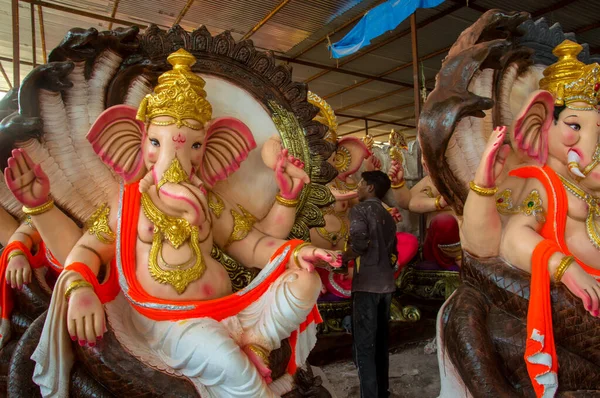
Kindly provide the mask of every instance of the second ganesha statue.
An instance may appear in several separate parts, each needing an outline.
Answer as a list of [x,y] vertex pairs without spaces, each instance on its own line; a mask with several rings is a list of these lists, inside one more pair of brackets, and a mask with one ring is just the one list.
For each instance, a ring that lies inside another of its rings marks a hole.
[[[294,213],[303,186],[309,182],[303,163],[283,150],[278,154],[275,174],[280,191],[274,205],[260,220],[242,205],[214,189],[215,184],[226,179],[237,170],[256,145],[250,128],[240,120],[226,116],[214,118],[203,79],[190,70],[197,58],[181,48],[167,58],[172,68],[161,75],[152,93],[145,96],[138,108],[127,105],[116,105],[101,113],[86,136],[91,148],[121,179],[120,186],[107,188],[107,202],[95,210],[88,230],[82,235],[64,261],[65,267],[55,285],[39,344],[32,357],[36,364],[33,380],[39,385],[43,396],[68,396],[73,355],[72,341],[91,346],[98,344],[109,324],[117,339],[132,355],[146,365],[171,375],[189,378],[201,396],[280,396],[291,390],[293,384],[272,382],[268,355],[289,338],[292,354],[286,371],[291,375],[303,364],[316,340],[316,324],[321,320],[315,306],[321,287],[319,276],[313,270],[318,261],[334,267],[341,266],[341,258],[336,252],[315,247],[296,239],[285,241],[291,225],[282,237],[281,214]],[[257,277],[245,287],[234,293],[228,272],[210,255],[215,245],[228,255],[246,266],[262,269]],[[17,151],[6,172],[8,185],[16,193],[31,177],[38,186],[43,172],[23,151]],[[57,210],[50,196],[39,195],[39,202],[23,204],[36,223]],[[18,173],[26,168],[14,167],[16,162],[25,162],[30,173]]]
[[429,95],[421,115],[419,138],[433,183],[460,218],[463,261],[460,272],[462,283],[438,314],[437,335],[442,397],[513,397],[596,396],[600,393],[598,332],[600,328],[600,241],[598,211],[600,149],[600,65],[592,60],[586,47],[575,42],[575,35],[563,33],[559,24],[549,27],[544,20],[534,22],[527,13],[490,10],[462,34],[450,50],[437,77],[435,90]]

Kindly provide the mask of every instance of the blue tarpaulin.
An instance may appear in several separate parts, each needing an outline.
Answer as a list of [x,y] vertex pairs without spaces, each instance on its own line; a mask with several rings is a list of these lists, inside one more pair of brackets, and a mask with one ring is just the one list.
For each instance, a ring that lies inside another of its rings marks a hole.
[[412,14],[419,8],[431,8],[440,5],[445,0],[389,0],[370,10],[366,14],[348,34],[339,41],[331,45],[330,49],[333,57],[338,59],[353,54],[369,44],[372,40],[388,31],[395,29],[398,25]]

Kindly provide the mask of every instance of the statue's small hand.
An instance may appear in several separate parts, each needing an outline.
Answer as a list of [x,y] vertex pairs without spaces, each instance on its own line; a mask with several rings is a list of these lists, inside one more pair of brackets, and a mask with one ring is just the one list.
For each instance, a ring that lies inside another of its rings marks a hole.
[[297,256],[300,267],[310,272],[314,271],[316,265],[321,262],[324,262],[335,268],[342,267],[342,257],[341,253],[318,248],[311,246],[306,246],[301,248]]
[[49,200],[50,188],[50,183],[48,178],[39,164],[34,163],[28,155],[23,149],[16,149],[12,151],[12,157],[8,159],[8,166],[4,172],[6,184],[20,203],[28,207],[36,207],[45,203]]
[[394,207],[389,210],[389,212],[392,216],[395,222],[398,223],[402,221],[402,216],[400,212],[397,208]]
[[391,166],[388,172],[388,176],[393,184],[397,184],[401,183],[404,179],[404,170],[402,164],[401,164],[395,160],[393,160],[391,164]]
[[582,300],[585,308],[592,316],[598,317],[600,314],[600,283],[592,276],[582,269],[580,265],[575,262],[574,261],[565,272],[562,278],[562,281],[571,292]]
[[496,179],[500,176],[506,160],[510,151],[510,146],[507,144],[503,144],[506,134],[506,126],[502,126],[496,128],[492,134],[491,134],[474,178],[474,183],[479,186],[487,188],[495,187],[496,183]]
[[82,287],[73,291],[68,301],[67,325],[68,331],[73,341],[78,341],[79,345],[83,346],[87,343],[91,347],[96,345],[97,340],[101,339],[106,330],[104,309],[98,297],[92,288],[88,287]]
[[13,288],[22,289],[23,284],[27,284],[31,282],[31,267],[27,259],[24,255],[18,255],[13,257],[12,257],[8,263],[6,273],[6,283]]
[[279,154],[275,168],[276,180],[279,187],[281,196],[287,199],[296,199],[300,193],[304,185],[310,183],[310,178],[304,169],[305,165],[302,161],[290,155],[287,149],[283,149]]
[[380,170],[382,165],[381,161],[376,156],[372,155],[364,161],[366,162],[365,166],[365,170],[368,171]]

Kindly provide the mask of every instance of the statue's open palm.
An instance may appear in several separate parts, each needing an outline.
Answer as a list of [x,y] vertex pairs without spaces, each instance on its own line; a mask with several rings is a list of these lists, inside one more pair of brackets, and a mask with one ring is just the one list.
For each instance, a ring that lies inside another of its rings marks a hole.
[[30,207],[40,206],[48,201],[50,190],[50,183],[48,178],[41,168],[39,164],[34,163],[27,153],[22,149],[16,149],[12,151],[12,157],[8,159],[8,166],[4,172],[5,180],[8,187],[19,202],[25,206]]
[[483,154],[481,161],[475,174],[474,183],[482,187],[495,187],[497,178],[500,176],[507,158],[510,152],[510,146],[503,143],[506,135],[506,126],[502,126],[496,128],[491,134]]
[[315,268],[318,264],[327,264],[332,267],[337,268],[342,267],[342,257],[341,253],[337,252],[314,247],[315,246],[306,246],[301,248],[298,254],[299,266],[309,272],[313,272]]

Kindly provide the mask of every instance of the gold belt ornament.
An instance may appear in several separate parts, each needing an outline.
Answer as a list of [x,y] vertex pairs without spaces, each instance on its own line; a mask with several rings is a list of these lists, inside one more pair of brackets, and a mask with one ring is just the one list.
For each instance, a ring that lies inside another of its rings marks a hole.
[[[148,263],[148,267],[151,275],[154,280],[162,284],[168,284],[174,287],[178,294],[182,294],[186,289],[189,284],[201,278],[207,268],[199,244],[199,227],[190,225],[188,221],[184,219],[169,216],[160,211],[151,200],[147,193],[143,193],[141,198],[143,211],[146,216],[154,225],[154,233]],[[189,239],[193,254],[190,260],[178,265],[168,265],[162,257],[163,240],[167,240],[176,250]],[[171,270],[165,270],[160,267],[159,262],[159,257],[167,268],[174,268]],[[181,269],[192,262],[193,263],[189,268]]]

